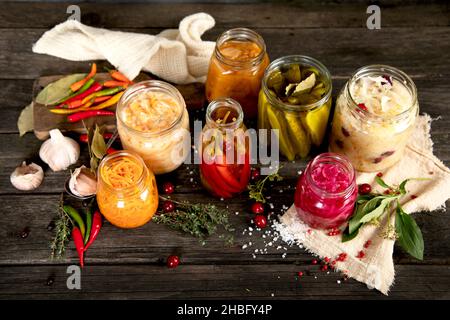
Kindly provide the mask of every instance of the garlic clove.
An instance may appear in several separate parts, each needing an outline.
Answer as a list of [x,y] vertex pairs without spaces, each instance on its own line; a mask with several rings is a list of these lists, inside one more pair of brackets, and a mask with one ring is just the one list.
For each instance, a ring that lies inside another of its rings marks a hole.
[[46,140],[41,146],[39,153],[40,157],[44,162],[48,164],[50,168],[54,171],[59,171],[67,169],[70,165],[74,164],[78,160],[80,153],[80,149],[78,143],[74,140],[70,138],[63,135],[59,129],[54,129],[49,132],[50,134],[50,139]]
[[17,167],[10,175],[10,180],[12,184],[16,189],[26,191],[35,189],[39,187],[43,180],[44,175],[43,170],[40,166],[34,163],[31,163],[27,166],[25,160],[21,166]]
[[72,193],[77,196],[82,197],[90,196],[96,193],[97,184],[97,180],[95,175],[87,168],[84,165],[74,170],[69,181],[69,188]]

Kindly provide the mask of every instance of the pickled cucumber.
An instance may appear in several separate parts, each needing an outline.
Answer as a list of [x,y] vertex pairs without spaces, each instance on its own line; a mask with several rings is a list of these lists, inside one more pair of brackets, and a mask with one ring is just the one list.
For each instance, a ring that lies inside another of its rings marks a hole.
[[326,126],[327,126],[330,109],[331,100],[319,108],[302,113],[301,118],[303,125],[309,133],[310,137],[311,137],[311,141],[315,146],[319,146],[322,142],[326,131]]
[[298,83],[302,80],[301,73],[300,65],[298,64],[293,64],[291,65],[290,65],[287,71],[283,74],[286,80],[290,83]]
[[267,119],[267,113],[266,106],[268,103],[266,96],[262,88],[259,93],[258,104],[258,128],[262,129],[270,127],[269,126]]
[[290,139],[293,143],[293,145],[296,154],[303,158],[307,156],[309,152],[311,147],[311,143],[308,135],[302,126],[301,120],[298,114],[290,112],[284,112],[287,121],[288,127],[288,131],[290,135]]
[[282,153],[286,156],[289,161],[295,160],[295,153],[291,141],[290,141],[286,122],[281,112],[276,111],[269,103],[267,106],[267,117],[269,122],[272,129],[278,129],[279,146]]
[[282,74],[280,70],[276,70],[270,74],[267,83],[268,88],[271,89],[275,91],[277,95],[281,94],[283,90],[285,82],[285,78]]

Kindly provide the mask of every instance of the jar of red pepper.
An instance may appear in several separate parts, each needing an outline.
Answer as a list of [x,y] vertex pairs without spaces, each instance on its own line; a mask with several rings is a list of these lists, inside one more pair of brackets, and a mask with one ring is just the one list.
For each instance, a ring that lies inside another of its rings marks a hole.
[[357,195],[357,189],[355,177],[355,171],[348,159],[343,156],[332,153],[323,153],[314,158],[307,166],[305,170],[299,177],[294,202],[297,212],[301,219],[313,228],[322,228],[326,229],[340,226],[344,222],[352,215]]
[[242,108],[238,102],[230,98],[223,98],[211,102],[208,107],[206,113],[206,123],[202,131],[200,138],[199,148],[201,157],[200,172],[201,181],[203,185],[212,195],[223,198],[229,198],[245,190],[248,184],[250,177],[250,136],[246,134],[246,128],[242,121],[244,117]]

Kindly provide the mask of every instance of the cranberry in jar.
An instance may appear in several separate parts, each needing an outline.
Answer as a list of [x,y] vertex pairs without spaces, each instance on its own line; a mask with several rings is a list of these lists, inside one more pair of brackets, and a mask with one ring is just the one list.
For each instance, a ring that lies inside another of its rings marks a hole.
[[349,161],[343,156],[332,153],[323,153],[314,158],[307,166],[305,170],[299,178],[295,195],[295,207],[300,218],[311,227],[327,229],[329,228],[338,227],[343,223],[352,215],[357,195],[357,189],[354,169]]

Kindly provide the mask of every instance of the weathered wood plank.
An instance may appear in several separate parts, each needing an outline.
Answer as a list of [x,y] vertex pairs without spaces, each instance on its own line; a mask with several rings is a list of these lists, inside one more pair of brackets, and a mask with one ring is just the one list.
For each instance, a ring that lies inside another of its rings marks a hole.
[[[269,54],[272,59],[285,55],[296,54],[303,54],[315,57],[324,63],[335,77],[347,77],[355,70],[364,65],[378,63],[393,65],[398,67],[412,76],[425,77],[438,77],[449,76],[450,64],[450,35],[449,28],[443,27],[434,28],[389,28],[373,31],[362,28],[302,29],[257,29],[266,40]],[[34,79],[42,75],[67,74],[86,70],[86,62],[73,62],[44,55],[33,54],[31,50],[32,45],[41,36],[45,29],[4,29],[0,35],[0,50],[9,53],[0,57],[0,79]],[[214,40],[225,29],[215,28],[206,34],[205,39]],[[154,34],[157,29],[133,29],[132,31]],[[17,41],[18,36],[22,41]]]
[[[245,195],[227,202],[216,203],[230,212],[230,221],[236,230],[234,234],[235,241],[232,247],[224,245],[224,240],[216,236],[211,237],[204,246],[195,238],[183,233],[169,229],[165,226],[151,223],[139,228],[131,230],[118,229],[106,222],[100,235],[87,254],[86,265],[109,264],[155,263],[176,251],[186,263],[200,264],[245,262],[251,264],[270,263],[307,263],[312,259],[311,255],[297,247],[289,247],[279,239],[275,241],[270,237],[262,239],[263,231],[253,230],[251,236],[248,231],[243,235],[243,230],[251,226],[252,214],[249,209],[250,204]],[[77,263],[77,254],[72,244],[69,245],[66,259],[56,261],[49,259],[50,251],[48,245],[54,233],[46,229],[56,214],[59,195],[31,195],[25,196],[0,196],[2,207],[0,219],[0,240],[3,248],[0,257],[0,265],[15,265]],[[423,233],[426,245],[424,262],[420,262],[409,257],[399,249],[395,253],[396,262],[404,264],[450,264],[450,218],[448,209],[446,213],[437,212],[426,214],[416,214],[415,218]],[[277,184],[273,189],[271,201],[274,206],[274,215],[281,214],[283,206],[290,206],[293,200],[294,188]],[[201,191],[194,194],[176,194],[173,198],[200,203],[212,202],[211,198]],[[261,250],[267,247],[267,254],[257,254],[255,258],[251,257],[255,249]],[[29,232],[25,239],[19,235],[27,228]],[[253,243],[243,250],[243,244]],[[274,241],[272,246],[266,246],[270,241]],[[286,251],[287,257],[281,257]]]
[[[66,266],[0,267],[0,299],[146,299],[296,299],[412,299],[450,299],[449,287],[450,283],[450,266],[401,266],[397,267],[396,282],[388,298],[375,290],[368,290],[364,284],[352,280],[337,282],[343,278],[337,273],[328,274],[317,272],[317,268],[306,265],[182,265],[175,269],[169,269],[162,265],[94,266],[88,266],[83,270],[81,278],[81,290],[69,290],[66,285],[67,277]],[[311,273],[296,281],[296,272],[311,269]],[[46,285],[49,278],[53,279],[53,285]]]
[[[334,3],[329,3],[322,5],[311,3],[269,3],[247,4],[210,3],[142,4],[114,4],[82,3],[78,4],[81,10],[81,21],[86,24],[99,27],[136,28],[158,27],[163,28],[175,28],[183,17],[196,12],[205,12],[214,16],[217,26],[229,28],[240,26],[256,28],[296,28],[365,27],[367,16],[366,12],[367,4],[361,3],[345,5]],[[0,15],[0,28],[49,28],[64,21],[70,16],[65,12],[71,3],[3,3]],[[420,20],[420,26],[446,26],[450,25],[449,7],[443,4],[419,5],[404,4],[400,6],[392,6],[382,2],[380,6],[382,14],[382,27],[415,27]]]

